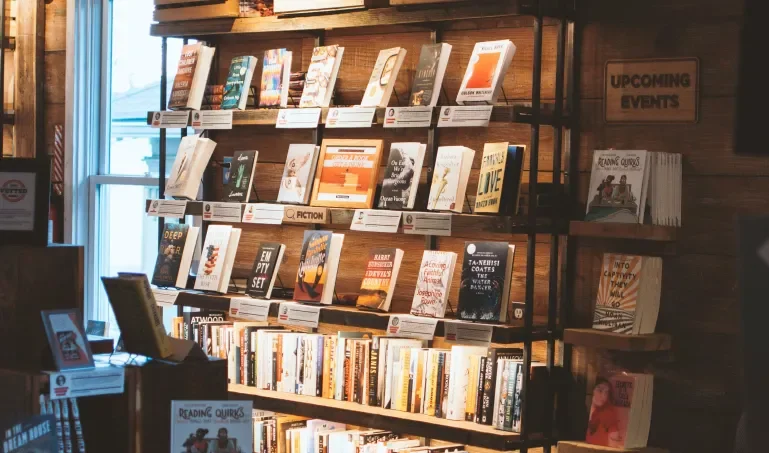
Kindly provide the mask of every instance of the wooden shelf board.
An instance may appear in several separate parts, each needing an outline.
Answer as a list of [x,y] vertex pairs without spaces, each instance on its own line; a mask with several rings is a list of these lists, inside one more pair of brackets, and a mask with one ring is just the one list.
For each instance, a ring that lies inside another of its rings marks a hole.
[[15,123],[15,111],[11,110],[12,111],[7,111],[3,112],[2,117],[2,123],[5,125],[14,125]]
[[563,341],[568,344],[593,348],[621,351],[634,352],[642,352],[663,351],[671,349],[671,337],[669,334],[659,333],[640,335],[629,335],[604,332],[589,328],[587,329],[564,329],[563,336]]
[[620,449],[593,445],[582,442],[572,441],[560,441],[558,444],[558,453],[668,453],[668,451],[661,449],[648,447],[639,449]]
[[678,229],[677,227],[671,227],[655,225],[621,223],[570,221],[569,234],[573,236],[621,239],[634,239],[652,241],[670,242],[675,241]]
[[241,399],[245,397],[254,400],[254,407],[286,414],[322,419],[360,426],[368,426],[400,433],[416,435],[469,445],[498,450],[511,450],[520,446],[520,435],[495,429],[489,426],[465,421],[455,421],[419,414],[398,411],[344,401],[257,389],[253,387],[234,384],[229,384],[231,399]]

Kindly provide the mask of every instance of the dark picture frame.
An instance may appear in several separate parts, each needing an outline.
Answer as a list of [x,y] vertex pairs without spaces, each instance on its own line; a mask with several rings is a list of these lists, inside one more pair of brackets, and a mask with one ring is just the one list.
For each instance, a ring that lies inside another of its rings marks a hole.
[[[0,245],[25,245],[46,246],[48,242],[50,193],[50,161],[46,159],[11,158],[7,159],[0,159],[0,203],[0,216],[4,209],[12,209],[12,203],[20,203],[27,197],[34,197],[33,203],[34,209],[31,229],[10,229],[0,221]],[[31,191],[26,182],[30,180],[30,175],[34,175],[34,184]],[[7,177],[7,173],[18,174],[19,177]]]
[[[42,310],[41,314],[49,344],[54,361],[59,371],[74,369],[91,368],[95,366],[93,357],[84,326],[82,316],[76,309],[62,309],[60,310]],[[71,330],[66,329],[65,323],[70,323]]]

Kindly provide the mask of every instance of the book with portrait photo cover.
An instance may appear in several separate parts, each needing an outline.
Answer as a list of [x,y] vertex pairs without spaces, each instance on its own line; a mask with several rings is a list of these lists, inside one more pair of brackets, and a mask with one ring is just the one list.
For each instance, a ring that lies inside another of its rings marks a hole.
[[59,370],[63,370],[94,367],[94,362],[81,316],[76,309],[66,309],[64,310],[47,310],[41,311],[41,315],[56,366]]
[[590,444],[623,449],[643,448],[647,444],[650,426],[653,394],[653,375],[628,373],[623,372],[611,375],[597,377],[593,389],[589,419],[586,435],[586,442]]

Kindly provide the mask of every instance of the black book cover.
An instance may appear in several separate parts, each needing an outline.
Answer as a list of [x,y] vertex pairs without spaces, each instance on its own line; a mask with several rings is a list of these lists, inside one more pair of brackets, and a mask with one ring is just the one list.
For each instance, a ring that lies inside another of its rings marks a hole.
[[494,398],[499,396],[494,394],[496,388],[497,366],[497,360],[502,359],[523,360],[523,350],[519,348],[491,348],[487,353],[485,365],[483,372],[485,381],[483,387],[482,403],[479,409],[481,414],[480,424],[491,425],[493,421]]
[[[27,452],[48,453],[59,453],[59,440],[57,434],[56,427],[57,423],[56,418],[52,413],[47,415],[37,415],[25,418],[18,423],[4,430],[4,435],[2,439],[3,453],[23,453]],[[61,400],[63,404],[67,404],[67,400]]]
[[189,225],[185,224],[178,224],[166,223],[164,229],[154,270],[151,283],[160,287],[175,287],[181,263],[182,256],[188,233]]
[[408,202],[415,171],[415,155],[412,156],[407,150],[400,146],[392,146],[387,160],[387,164],[382,185],[378,207],[384,209],[400,210],[408,208]]
[[481,417],[483,401],[483,396],[484,388],[486,384],[485,373],[487,360],[487,357],[481,357],[479,371],[479,378],[477,384],[476,404],[475,409],[474,420],[477,424],[481,422]]
[[510,244],[503,242],[466,242],[459,294],[458,315],[460,319],[467,320],[499,321],[501,310],[504,304],[502,300],[506,278],[505,273]]
[[299,264],[299,270],[297,275],[297,279],[294,291],[294,300],[301,302],[319,303],[322,298],[323,291],[327,278],[325,270],[327,257],[333,234],[331,231],[317,230],[305,230]]
[[510,145],[508,148],[508,154],[505,165],[505,173],[499,215],[517,215],[519,200],[525,147]]
[[252,175],[257,154],[257,151],[236,151],[233,156],[230,169],[229,177],[229,181],[225,189],[224,196],[226,202],[247,202],[249,198],[249,193],[251,189]]
[[249,296],[265,298],[267,293],[276,268],[277,260],[280,253],[281,243],[261,243],[259,248],[249,280],[246,292]]
[[410,105],[415,106],[429,106],[432,99],[437,72],[442,50],[442,44],[432,44],[428,45],[423,45],[421,51],[416,70],[416,74],[412,90],[410,101]]
[[369,405],[374,406],[381,406],[381,402],[377,399],[378,381],[378,372],[379,350],[379,344],[378,340],[373,340],[371,346],[369,356],[369,387],[368,391]]

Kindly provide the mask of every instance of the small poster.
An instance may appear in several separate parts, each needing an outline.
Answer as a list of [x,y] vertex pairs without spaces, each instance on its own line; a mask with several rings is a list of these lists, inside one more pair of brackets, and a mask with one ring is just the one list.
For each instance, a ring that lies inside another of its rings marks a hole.
[[41,312],[42,317],[52,354],[59,370],[64,370],[80,368],[94,368],[94,362],[81,317],[77,311],[72,309],[64,310],[50,310]]
[[0,172],[0,231],[33,231],[35,220],[35,200],[36,174],[31,172]]
[[252,421],[252,401],[172,401],[171,430],[171,453],[205,452],[232,453],[251,453],[253,446]]

